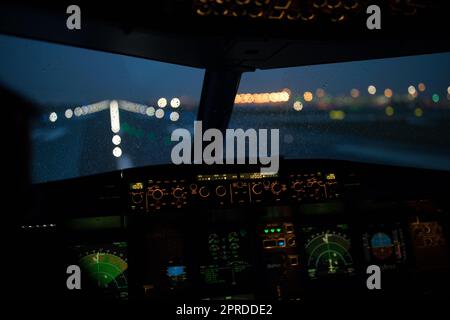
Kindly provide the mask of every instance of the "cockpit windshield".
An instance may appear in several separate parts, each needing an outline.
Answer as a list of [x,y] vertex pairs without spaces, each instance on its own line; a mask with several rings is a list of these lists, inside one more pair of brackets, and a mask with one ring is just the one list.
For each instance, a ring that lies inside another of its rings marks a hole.
[[255,71],[243,74],[230,123],[230,128],[280,128],[280,154],[286,158],[338,159],[414,167],[450,170],[450,72],[450,53],[425,55],[353,62]]
[[33,121],[32,139],[33,149],[32,171],[34,182],[43,182],[94,174],[124,168],[153,164],[170,163],[171,133],[176,127],[190,127],[196,117],[203,79],[204,70],[132,57],[1,35],[0,40],[0,82],[38,104],[38,118]]

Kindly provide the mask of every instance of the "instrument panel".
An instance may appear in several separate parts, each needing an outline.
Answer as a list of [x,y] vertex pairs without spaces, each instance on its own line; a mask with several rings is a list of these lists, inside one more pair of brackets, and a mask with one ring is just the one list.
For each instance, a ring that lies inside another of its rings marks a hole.
[[[86,284],[96,292],[115,298],[172,299],[188,298],[201,299],[262,299],[293,300],[320,297],[326,292],[331,295],[362,297],[371,295],[365,285],[367,266],[378,265],[383,273],[383,296],[394,297],[401,295],[412,296],[443,292],[445,277],[449,278],[450,260],[448,244],[449,209],[436,189],[422,177],[409,171],[396,176],[394,171],[348,170],[342,166],[323,166],[328,169],[293,164],[275,175],[262,174],[255,170],[204,171],[170,168],[166,170],[126,170],[115,176],[110,175],[101,188],[101,202],[94,201],[93,180],[86,179],[82,184],[89,188],[89,206],[84,204],[82,198],[68,208],[63,196],[56,198],[59,217],[62,208],[79,212],[94,208],[104,212],[119,212],[118,217],[116,227],[110,222],[102,224],[97,220],[76,225],[83,230],[72,233],[70,249],[77,253],[77,262],[88,275]],[[121,242],[86,241],[85,232],[100,240],[104,231],[108,234],[107,239],[120,238]],[[24,227],[24,231],[35,231],[44,229]],[[73,246],[77,239],[83,244]],[[62,195],[65,189],[58,185]]]
[[223,174],[199,175],[186,179],[148,178],[134,179],[128,182],[128,209],[134,213],[149,213],[167,210],[186,208],[196,206],[223,208],[231,208],[246,205],[271,205],[293,203],[328,201],[338,199],[340,195],[339,184],[335,173],[331,171],[306,171],[302,173],[298,173],[281,176],[277,174],[247,173],[227,173]]

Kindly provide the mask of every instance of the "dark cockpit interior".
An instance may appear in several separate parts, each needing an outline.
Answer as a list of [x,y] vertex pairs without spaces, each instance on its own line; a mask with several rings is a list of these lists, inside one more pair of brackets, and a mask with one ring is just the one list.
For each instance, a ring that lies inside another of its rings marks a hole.
[[[208,301],[223,300],[305,301],[316,299],[448,298],[450,279],[450,187],[450,48],[447,4],[440,1],[401,0],[381,1],[349,0],[170,0],[147,3],[134,2],[77,3],[81,13],[80,28],[69,29],[70,4],[11,2],[0,3],[0,88],[6,125],[2,127],[6,165],[5,219],[8,260],[6,286],[13,297],[72,299]],[[382,12],[381,29],[369,29],[367,7],[375,3]],[[80,282],[71,276],[73,271],[80,270]],[[380,278],[371,278],[373,267]]]

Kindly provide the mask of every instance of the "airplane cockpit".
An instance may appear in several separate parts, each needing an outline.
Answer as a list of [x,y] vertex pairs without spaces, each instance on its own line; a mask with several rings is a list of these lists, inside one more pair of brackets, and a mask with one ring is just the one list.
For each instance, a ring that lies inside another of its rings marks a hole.
[[0,94],[5,112],[4,151],[8,160],[5,222],[8,235],[9,285],[12,296],[66,299],[212,301],[218,300],[303,301],[318,299],[446,298],[450,281],[450,187],[450,51],[445,3],[434,1],[385,1],[369,10],[374,1],[261,0],[256,1],[170,0],[148,4],[110,3],[105,7],[82,1],[77,5],[29,4],[21,1],[0,3]]

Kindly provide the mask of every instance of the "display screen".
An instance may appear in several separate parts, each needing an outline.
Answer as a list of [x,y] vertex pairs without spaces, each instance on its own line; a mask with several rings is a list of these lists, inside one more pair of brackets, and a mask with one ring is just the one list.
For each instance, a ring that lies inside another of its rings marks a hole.
[[389,270],[396,269],[398,265],[403,264],[406,260],[406,251],[404,239],[404,230],[397,225],[392,226],[383,224],[375,225],[368,226],[367,232],[363,233],[363,240],[365,259],[368,264],[376,264],[383,270]]
[[447,267],[450,265],[450,261],[448,244],[444,233],[443,226],[437,221],[430,221],[426,222],[415,222],[410,224],[410,230],[412,238],[412,243],[416,261],[418,268],[423,269]]
[[125,242],[115,242],[110,244],[98,245],[86,245],[76,246],[73,248],[78,257],[78,264],[81,269],[83,282],[85,283],[87,288],[91,288],[93,293],[96,291],[112,296],[115,298],[126,299],[128,296],[128,277],[127,272],[128,268],[127,245]]
[[225,231],[215,231],[210,233],[206,238],[207,247],[208,253],[205,258],[204,264],[200,266],[200,273],[205,285],[233,287],[237,287],[248,283],[250,276],[252,266],[249,260],[250,259],[249,242],[246,230],[237,230],[235,231],[227,230]]
[[309,277],[315,279],[324,276],[344,274],[353,274],[354,272],[352,256],[350,252],[351,244],[348,234],[348,225],[338,225],[329,228],[317,227],[304,227],[303,231],[306,238],[306,243],[305,247],[307,256],[307,265]]

